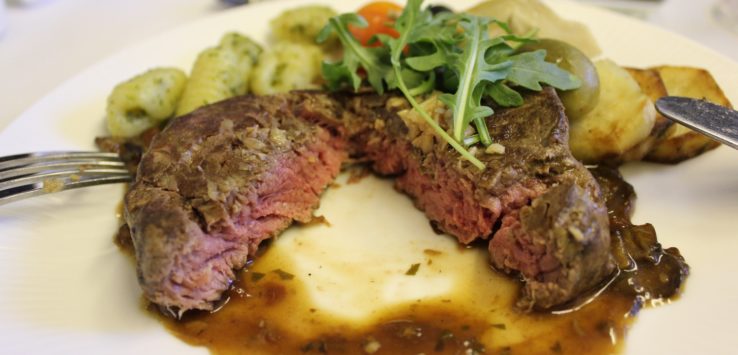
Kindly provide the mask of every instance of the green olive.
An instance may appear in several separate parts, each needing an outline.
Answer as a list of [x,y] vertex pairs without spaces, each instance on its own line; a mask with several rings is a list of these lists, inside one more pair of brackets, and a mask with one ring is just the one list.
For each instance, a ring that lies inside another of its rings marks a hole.
[[600,88],[598,75],[595,67],[589,58],[581,51],[575,47],[567,43],[561,41],[550,39],[541,39],[536,42],[527,44],[521,47],[519,51],[531,51],[541,49],[547,50],[546,61],[557,64],[561,68],[571,73],[580,79],[582,83],[580,87],[576,89],[567,91],[559,91],[559,95],[564,106],[569,119],[574,120],[582,117],[593,109],[596,105],[598,101]]

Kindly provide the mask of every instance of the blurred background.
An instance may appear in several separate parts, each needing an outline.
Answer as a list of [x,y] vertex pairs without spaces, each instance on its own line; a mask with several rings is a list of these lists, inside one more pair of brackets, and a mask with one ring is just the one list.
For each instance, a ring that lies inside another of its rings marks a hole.
[[[124,1],[104,0],[0,0],[0,130],[35,102],[64,81],[97,62],[127,46],[174,27],[227,9],[233,6],[242,6],[243,0],[128,0]],[[729,23],[735,24],[738,11],[738,0],[578,0],[642,19],[668,30],[679,33],[738,61],[738,32]],[[453,3],[453,0],[427,1],[429,3]]]

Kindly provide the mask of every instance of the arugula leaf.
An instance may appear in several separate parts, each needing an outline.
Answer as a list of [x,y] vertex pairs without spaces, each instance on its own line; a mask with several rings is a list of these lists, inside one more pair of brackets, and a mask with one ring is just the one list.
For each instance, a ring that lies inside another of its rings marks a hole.
[[420,8],[423,0],[408,0],[408,1],[400,16],[395,21],[394,27],[401,35],[397,38],[388,37],[385,43],[389,45],[391,62],[394,67],[400,67],[400,58],[411,34],[412,30],[416,25],[416,19],[420,16],[421,10]]
[[[463,34],[456,31],[457,18],[449,13],[443,13],[435,17],[425,18],[421,15],[419,19],[408,36],[408,42],[411,46],[411,54],[415,55],[405,59],[405,63],[414,70],[423,71],[429,71],[447,65],[448,61],[447,53],[452,52],[456,47],[464,38]],[[429,46],[433,49],[426,51],[419,50]],[[424,17],[430,16],[430,11],[423,11],[422,13],[427,15]]]
[[386,48],[367,48],[362,46],[351,34],[348,30],[348,25],[352,24],[361,27],[367,27],[367,23],[364,18],[354,13],[347,13],[329,19],[328,23],[317,36],[316,41],[322,43],[327,40],[331,33],[336,33],[344,49],[343,59],[336,63],[328,63],[324,62],[322,67],[324,76],[330,89],[336,90],[348,81],[356,92],[361,85],[362,79],[358,73],[359,66],[365,70],[368,82],[377,93],[382,94],[384,90],[383,80],[391,68],[383,63],[382,56],[387,54]]
[[[419,76],[415,76],[419,73],[415,71],[402,70],[403,80],[408,88],[408,94],[413,97],[427,93],[433,91],[435,87],[436,83],[436,77],[435,72],[431,71],[427,77]],[[423,81],[418,82],[418,81],[413,82],[413,81],[407,79],[407,77],[413,78],[417,79],[424,78]]]
[[420,56],[410,57],[405,60],[406,64],[413,69],[419,71],[429,71],[446,64],[448,60],[444,52],[440,50],[437,50],[431,54]]
[[541,83],[547,84],[561,90],[569,90],[577,88],[581,85],[581,81],[577,77],[553,64],[545,61],[546,50],[538,50],[531,52],[525,52],[510,57],[509,60],[513,62],[507,80],[528,89],[537,91],[542,90]]
[[[420,15],[420,7],[423,0],[409,0],[407,5],[398,19],[395,24],[395,28],[401,35],[396,39],[386,39],[386,43],[389,45],[394,76],[393,83],[395,83],[414,109],[425,120],[427,124],[433,128],[435,132],[445,140],[465,158],[478,168],[484,170],[484,164],[475,157],[461,145],[458,143],[462,140],[455,140],[418,104],[413,95],[407,87],[402,74],[401,60],[400,60],[402,52],[407,44],[413,28],[416,28],[416,21]],[[425,66],[431,69],[435,67]]]
[[494,100],[498,105],[505,107],[514,107],[522,105],[524,102],[523,97],[516,91],[512,89],[508,86],[502,82],[497,82],[487,86],[486,94]]
[[458,87],[454,95],[446,94],[439,98],[454,111],[453,132],[453,138],[460,142],[464,141],[466,130],[470,123],[474,121],[481,141],[486,145],[491,144],[491,138],[487,132],[484,118],[492,115],[493,111],[490,107],[482,105],[481,101],[486,83],[492,83],[506,78],[511,62],[491,63],[487,62],[486,57],[489,49],[503,42],[499,39],[490,40],[487,33],[488,19],[472,16],[465,16],[460,23],[466,37],[461,53],[449,53],[448,57],[451,59],[450,68],[455,71],[459,79]]
[[[522,36],[514,35],[506,23],[465,14],[443,13],[436,15],[420,8],[424,0],[409,0],[394,25],[400,37],[396,38],[382,34],[376,34],[373,40],[381,42],[381,47],[365,48],[350,34],[349,26],[366,26],[366,22],[362,17],[352,13],[331,18],[318,37],[319,42],[325,41],[331,33],[336,33],[344,48],[344,58],[338,63],[323,63],[323,72],[328,88],[335,90],[349,84],[356,92],[364,80],[358,70],[365,71],[366,79],[376,92],[381,94],[386,90],[400,90],[411,105],[435,132],[469,161],[482,170],[485,166],[465,148],[480,142],[486,146],[492,143],[486,121],[495,111],[481,102],[488,98],[501,107],[522,106],[524,98],[516,89],[542,90],[542,83],[564,91],[581,86],[579,79],[551,63],[545,62],[545,51],[517,53],[517,47],[533,40],[534,33]],[[446,91],[438,98],[453,111],[450,134],[419,105],[414,96],[432,91],[436,88]],[[487,30],[491,23],[504,30],[504,35],[490,39]],[[436,73],[442,73],[441,83],[436,83]]]

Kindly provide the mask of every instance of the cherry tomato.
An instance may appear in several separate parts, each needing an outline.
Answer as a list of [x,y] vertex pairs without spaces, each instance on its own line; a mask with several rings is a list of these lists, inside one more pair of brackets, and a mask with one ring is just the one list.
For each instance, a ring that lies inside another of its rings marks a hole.
[[362,28],[350,24],[349,29],[355,38],[364,46],[376,47],[382,45],[378,42],[369,44],[372,37],[376,34],[386,34],[396,38],[399,36],[399,33],[393,29],[394,22],[399,16],[404,8],[391,2],[381,1],[376,1],[366,5],[356,12],[366,20],[369,26]]

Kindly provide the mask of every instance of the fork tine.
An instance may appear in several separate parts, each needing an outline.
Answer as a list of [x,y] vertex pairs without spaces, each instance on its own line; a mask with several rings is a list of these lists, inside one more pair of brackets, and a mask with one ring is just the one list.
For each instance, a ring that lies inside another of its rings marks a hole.
[[0,191],[0,206],[6,204],[23,199],[42,195],[54,192],[62,191],[96,185],[116,183],[130,182],[132,178],[130,175],[112,175],[108,176],[102,176],[74,182],[67,182],[60,186],[58,190],[52,190],[44,187],[44,183],[39,183],[20,186],[3,191]]
[[73,160],[78,161],[86,160],[95,161],[106,161],[119,162],[120,158],[117,153],[95,152],[68,151],[64,152],[36,152],[0,157],[0,172],[15,167],[36,164],[41,164],[54,161],[69,161]]
[[125,164],[121,161],[104,161],[82,160],[70,160],[68,161],[56,161],[44,162],[36,164],[22,165],[17,166],[0,171],[0,182],[19,176],[39,173],[60,171],[71,170],[75,170],[81,172],[88,170],[97,169],[126,170]]
[[60,191],[102,184],[129,182],[133,179],[125,165],[116,153],[67,151],[69,152],[39,152],[0,157],[0,205],[27,198]]
[[50,179],[67,179],[71,182],[79,181],[83,178],[106,175],[121,175],[125,176],[131,174],[124,168],[95,168],[89,169],[77,167],[63,170],[42,172],[38,174],[19,174],[8,178],[4,180],[0,178],[0,192],[12,188],[20,186],[44,182]]

